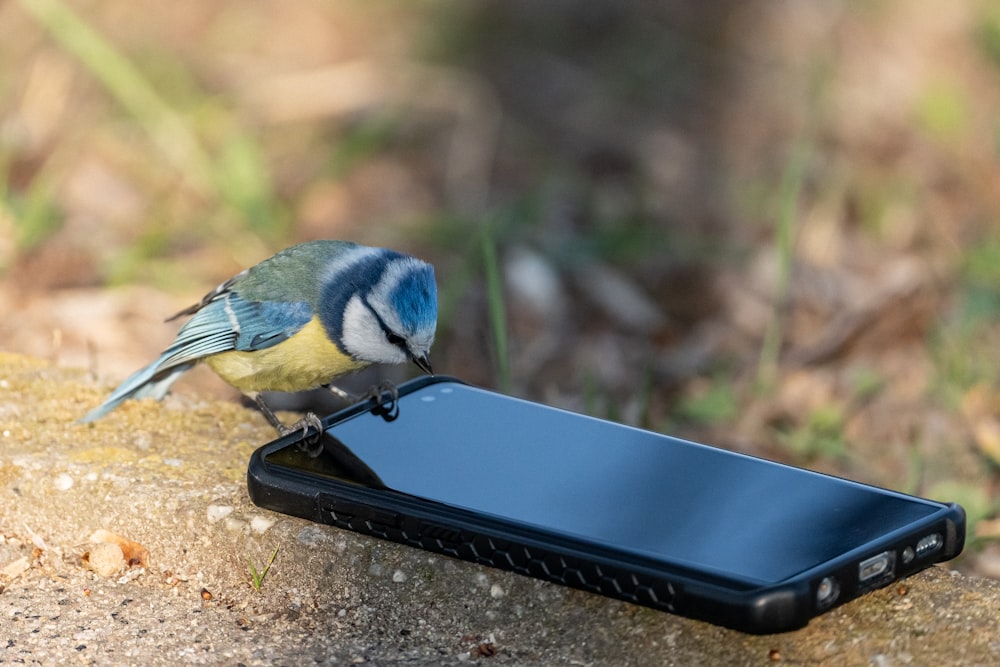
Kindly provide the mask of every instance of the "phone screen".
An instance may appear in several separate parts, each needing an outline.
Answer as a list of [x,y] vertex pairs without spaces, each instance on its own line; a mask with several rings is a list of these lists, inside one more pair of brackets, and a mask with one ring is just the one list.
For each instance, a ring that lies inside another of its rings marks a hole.
[[[647,556],[755,584],[776,583],[942,510],[940,504],[577,414],[451,382],[431,384],[398,399],[399,417],[392,422],[365,412],[334,425],[327,432],[347,450],[348,468],[365,471],[348,481],[380,485],[405,494]],[[320,474],[343,477],[319,456],[281,456],[279,462]]]

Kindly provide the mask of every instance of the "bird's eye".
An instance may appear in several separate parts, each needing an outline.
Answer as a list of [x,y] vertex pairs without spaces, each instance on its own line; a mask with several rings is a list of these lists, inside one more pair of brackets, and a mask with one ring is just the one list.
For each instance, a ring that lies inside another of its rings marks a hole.
[[401,347],[405,347],[405,339],[397,334],[391,332],[387,332],[386,336],[389,343],[393,345]]

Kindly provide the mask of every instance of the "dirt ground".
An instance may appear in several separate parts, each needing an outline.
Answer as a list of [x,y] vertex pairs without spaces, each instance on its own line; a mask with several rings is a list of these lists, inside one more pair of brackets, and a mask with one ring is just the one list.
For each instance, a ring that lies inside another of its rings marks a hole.
[[[340,237],[407,250],[434,262],[442,294],[435,370],[539,400],[966,506],[973,529],[961,569],[1000,578],[1000,228],[1000,11],[988,0],[942,3],[880,2],[590,2],[385,2],[366,8],[347,2],[96,2],[25,1],[0,4],[0,348],[87,370],[109,387],[156,356],[177,329],[162,320],[229,276],[295,241]],[[182,396],[239,397],[208,371],[200,368],[175,386]],[[495,252],[499,279],[487,269]]]
[[250,503],[245,482],[247,456],[273,432],[263,418],[231,401],[171,395],[164,402],[132,401],[96,424],[74,423],[81,408],[100,400],[104,391],[84,372],[13,354],[0,353],[0,387],[17,400],[0,406],[0,504],[4,529],[0,546],[0,664],[175,665],[373,664],[378,665],[773,665],[990,665],[1000,656],[1000,583],[936,566],[826,612],[799,630],[773,635],[751,635],[261,509]]

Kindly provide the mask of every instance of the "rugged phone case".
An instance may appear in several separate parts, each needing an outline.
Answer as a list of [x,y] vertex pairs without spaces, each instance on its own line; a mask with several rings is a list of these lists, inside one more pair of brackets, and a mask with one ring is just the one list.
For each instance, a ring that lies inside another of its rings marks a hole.
[[[804,626],[812,617],[868,591],[957,555],[964,545],[964,511],[956,504],[945,505],[918,525],[911,526],[778,583],[766,585],[721,576],[541,530],[381,488],[306,473],[268,461],[268,456],[302,440],[302,433],[286,436],[256,450],[248,467],[248,491],[253,502],[258,506],[449,556],[502,569],[752,633],[782,632]],[[882,552],[902,553],[930,531],[944,538],[933,559],[893,562],[891,576],[870,579],[859,585],[859,564]],[[834,604],[817,604],[817,590],[829,576],[836,576],[841,593]],[[377,406],[373,400],[352,407],[324,419],[324,428]],[[399,388],[402,396],[438,381],[456,382],[453,378],[420,378]]]

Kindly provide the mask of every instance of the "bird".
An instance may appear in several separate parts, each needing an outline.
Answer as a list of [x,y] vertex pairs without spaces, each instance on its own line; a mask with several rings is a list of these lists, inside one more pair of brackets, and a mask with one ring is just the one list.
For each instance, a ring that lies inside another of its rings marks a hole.
[[[335,379],[375,364],[414,363],[422,372],[433,374],[429,353],[435,337],[437,321],[437,291],[433,266],[415,257],[389,249],[365,246],[350,241],[318,240],[296,244],[221,283],[197,303],[167,318],[167,322],[189,315],[173,341],[154,362],[130,375],[98,406],[78,420],[85,423],[96,421],[128,399],[152,397],[160,401],[180,375],[201,362],[253,401],[280,435],[320,426],[320,420],[311,412],[290,427],[281,422],[261,396],[264,391],[298,392],[324,386],[343,398],[351,396],[330,383]],[[381,388],[373,388],[372,396],[381,396]]]

